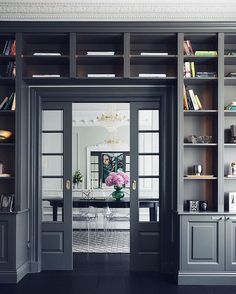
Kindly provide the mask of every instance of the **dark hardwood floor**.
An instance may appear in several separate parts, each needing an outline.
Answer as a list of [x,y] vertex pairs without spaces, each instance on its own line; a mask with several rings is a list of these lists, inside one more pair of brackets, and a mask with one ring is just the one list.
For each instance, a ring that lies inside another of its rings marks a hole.
[[74,256],[74,270],[71,272],[59,272],[51,271],[28,275],[17,285],[0,285],[0,294],[49,294],[126,294],[199,294],[236,294],[236,286],[177,286],[171,277],[154,273],[129,273],[129,254],[80,254],[76,253]]

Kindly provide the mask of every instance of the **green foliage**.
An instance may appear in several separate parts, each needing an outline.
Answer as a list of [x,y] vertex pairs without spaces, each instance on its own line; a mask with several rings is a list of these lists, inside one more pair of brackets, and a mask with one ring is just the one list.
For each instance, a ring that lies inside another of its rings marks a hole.
[[77,172],[76,170],[73,176],[73,183],[76,184],[83,182],[83,176],[81,172],[79,171],[81,170],[77,170]]

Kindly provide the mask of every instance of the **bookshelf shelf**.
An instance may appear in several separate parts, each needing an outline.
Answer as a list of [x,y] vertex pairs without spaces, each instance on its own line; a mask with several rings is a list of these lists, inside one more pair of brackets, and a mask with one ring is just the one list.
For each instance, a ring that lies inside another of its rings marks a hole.
[[200,147],[215,147],[219,145],[216,143],[184,143],[184,147],[195,147],[193,148]]
[[194,115],[199,116],[197,115],[201,116],[216,115],[218,112],[218,110],[184,110],[184,115],[189,116]]
[[189,78],[184,78],[184,83],[187,85],[197,85],[211,83],[217,83],[218,79],[217,77],[191,77]]
[[195,180],[193,181],[198,180],[196,181],[203,180],[217,180],[217,177],[211,176],[213,177],[207,176],[203,177],[205,176],[198,177],[192,176],[194,177],[189,176],[185,176],[184,179],[185,180]]

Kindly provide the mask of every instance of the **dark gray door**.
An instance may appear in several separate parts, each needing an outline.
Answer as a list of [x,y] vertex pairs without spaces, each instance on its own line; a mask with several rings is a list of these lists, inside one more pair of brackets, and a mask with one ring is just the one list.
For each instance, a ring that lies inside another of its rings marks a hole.
[[[42,184],[42,270],[71,270],[73,267],[72,252],[72,199],[71,178],[72,154],[71,150],[72,138],[72,108],[71,103],[43,103],[42,108],[41,150],[42,166],[41,170]],[[55,208],[52,203],[57,204]],[[54,201],[49,201],[54,198]]]
[[[161,154],[159,141],[160,139],[160,111],[158,102],[139,102],[130,104],[130,122],[131,130],[130,141],[131,159],[130,157],[131,185],[130,197],[131,205],[131,218],[130,222],[131,229],[130,236],[131,240],[130,245],[130,262],[131,270],[136,270],[159,271],[160,267],[160,246],[159,203],[160,180],[159,163],[161,159]],[[144,201],[149,203],[149,208],[143,205]]]

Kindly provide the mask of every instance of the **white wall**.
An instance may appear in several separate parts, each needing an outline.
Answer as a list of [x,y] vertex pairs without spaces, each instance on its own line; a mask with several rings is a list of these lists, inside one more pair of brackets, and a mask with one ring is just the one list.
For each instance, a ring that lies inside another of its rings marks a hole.
[[[85,184],[87,179],[86,176],[86,166],[87,146],[93,146],[97,144],[105,143],[105,140],[108,140],[110,135],[108,131],[103,127],[97,126],[92,127],[73,127],[72,150],[72,173],[79,169],[85,177]],[[129,126],[123,126],[118,129],[116,133],[115,138],[121,141],[129,146],[130,141],[129,134]]]

